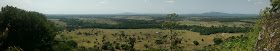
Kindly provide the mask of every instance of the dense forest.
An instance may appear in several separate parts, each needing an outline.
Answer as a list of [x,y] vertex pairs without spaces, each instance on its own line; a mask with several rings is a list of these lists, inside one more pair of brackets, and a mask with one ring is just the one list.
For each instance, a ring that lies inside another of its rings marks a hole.
[[[119,23],[115,25],[102,23],[92,23],[81,20],[74,18],[61,18],[60,21],[66,22],[68,26],[65,28],[69,31],[74,30],[80,28],[95,28],[112,29],[137,29],[154,28],[162,29],[164,28],[160,25],[164,22],[163,21],[149,20],[140,20],[124,19],[111,19],[118,22]],[[196,32],[200,32],[201,35],[208,35],[218,33],[242,33],[249,32],[250,28],[248,27],[237,27],[233,26],[235,27],[221,26],[214,26],[208,27],[196,25],[178,25],[173,28],[183,30],[188,30]]]

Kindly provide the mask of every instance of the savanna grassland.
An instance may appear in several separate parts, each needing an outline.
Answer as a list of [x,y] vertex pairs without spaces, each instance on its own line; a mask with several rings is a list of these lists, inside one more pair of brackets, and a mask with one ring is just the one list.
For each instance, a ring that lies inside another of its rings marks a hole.
[[[136,38],[136,41],[134,47],[137,50],[141,50],[162,49],[168,49],[170,46],[169,40],[167,36],[168,36],[169,31],[161,27],[162,22],[161,24],[160,22],[164,21],[165,17],[140,16],[108,16],[101,18],[103,17],[84,17],[66,16],[62,17],[52,17],[48,19],[52,21],[59,27],[60,26],[69,26],[60,31],[60,34],[57,35],[55,39],[57,40],[66,41],[73,40],[77,43],[79,47],[92,48],[102,49],[104,44],[108,43],[109,41],[111,48],[112,46],[114,50],[126,50],[121,47],[124,43],[125,44],[129,45],[129,38]],[[176,39],[180,40],[178,44],[177,45],[183,50],[190,50],[199,49],[203,48],[207,46],[214,46],[214,42],[213,39],[216,38],[220,38],[225,39],[229,37],[235,36],[236,37],[241,37],[247,33],[245,32],[219,32],[212,34],[205,35],[201,35],[200,32],[194,32],[194,30],[188,29],[177,29],[176,31],[175,29]],[[233,20],[225,22],[224,20],[234,19],[236,18],[226,18],[224,17],[216,19],[215,17],[188,17],[184,18],[176,19],[180,25],[196,26],[207,27],[218,27],[222,26],[223,27],[225,26],[230,28],[237,27],[247,27],[251,25],[255,22],[251,21],[257,19],[255,18],[237,18],[240,20]],[[87,22],[87,24],[102,24],[111,25],[113,26],[108,26],[109,28],[102,26],[98,28],[94,27],[95,28],[89,27],[82,27],[86,25],[86,24],[73,25],[71,22],[67,21],[59,20],[62,19],[71,19],[72,22],[76,21],[77,22]],[[133,28],[135,27],[127,28],[122,28],[120,24],[124,24],[128,25],[127,27],[139,24],[141,26],[142,22],[146,23],[151,26],[147,28],[146,29],[145,25],[141,28]],[[164,43],[160,44],[157,44],[156,41],[160,40]],[[198,41],[200,45],[195,45],[193,41]],[[114,25],[118,25],[121,27],[116,28],[115,29]],[[151,22],[155,24],[159,24],[159,26],[157,25],[149,24]],[[136,21],[141,23],[135,23],[132,21]],[[125,20],[132,20],[130,21],[123,21]],[[118,46],[121,48],[116,48],[116,46]],[[209,19],[207,20],[202,20],[204,19]],[[73,27],[68,27],[71,26]]]
[[[159,48],[161,47],[155,43],[155,40],[168,39],[163,37],[168,34],[168,32],[167,30],[155,29],[92,29],[88,28],[90,29],[80,29],[73,31],[69,32],[65,31],[55,37],[59,40],[72,40],[76,41],[79,45],[80,46],[84,46],[88,48],[96,45],[96,46],[101,48],[104,42],[112,42],[114,46],[115,45],[114,42],[121,44],[128,44],[128,37],[136,38],[137,40],[137,41],[134,47],[135,47],[135,49],[147,50],[151,48],[161,49]],[[206,46],[214,44],[213,39],[215,38],[213,37],[220,38],[227,38],[233,36],[237,36],[244,35],[244,33],[220,33],[209,35],[199,35],[199,33],[186,30],[177,30],[175,31],[179,33],[178,34],[177,38],[183,39],[182,40],[180,46],[184,47],[184,50],[191,50],[197,48],[202,48],[205,46]],[[164,44],[160,46],[162,46],[161,48],[165,50],[164,46],[171,46],[167,43]],[[195,45],[194,46],[193,41],[198,41],[199,43],[199,45]],[[125,37],[121,37],[122,31],[124,32]],[[144,44],[148,44],[149,48],[145,48],[144,45]],[[88,33],[92,35],[85,35],[85,33]],[[79,34],[80,31],[83,34]],[[103,42],[103,36],[105,40]]]

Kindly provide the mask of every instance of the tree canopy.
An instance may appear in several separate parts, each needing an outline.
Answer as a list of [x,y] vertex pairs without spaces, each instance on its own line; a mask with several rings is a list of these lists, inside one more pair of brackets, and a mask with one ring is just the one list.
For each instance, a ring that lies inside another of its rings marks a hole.
[[[35,49],[49,49],[44,47],[50,47],[50,46],[52,43],[56,34],[56,30],[57,31],[53,23],[47,20],[45,15],[37,12],[32,11],[28,11],[24,10],[11,6],[5,6],[7,7],[2,7],[0,15],[1,15],[0,27],[0,31],[2,35],[8,35],[5,37],[7,38],[1,38],[1,41],[3,41],[3,44],[1,45],[1,49],[5,49],[9,46],[19,46],[24,49],[22,50],[32,51]],[[6,32],[4,33],[2,34],[2,32]]]

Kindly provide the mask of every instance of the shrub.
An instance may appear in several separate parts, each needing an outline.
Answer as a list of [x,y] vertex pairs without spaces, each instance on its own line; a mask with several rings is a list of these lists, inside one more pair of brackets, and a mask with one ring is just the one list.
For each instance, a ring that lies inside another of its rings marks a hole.
[[204,39],[200,40],[203,41],[204,41]]
[[122,44],[121,46],[123,50],[128,50],[129,48],[127,44]]
[[158,44],[162,44],[164,43],[160,40],[156,40],[155,43]]
[[144,47],[148,48],[149,46],[146,44],[144,44]]
[[68,41],[66,42],[74,48],[77,48],[78,44],[73,40]]
[[192,42],[196,45],[199,45],[199,42],[198,41],[194,41]]
[[217,45],[223,42],[222,38],[214,38],[213,40],[215,44],[216,45]]
[[120,49],[119,45],[116,45],[115,47],[116,49]]

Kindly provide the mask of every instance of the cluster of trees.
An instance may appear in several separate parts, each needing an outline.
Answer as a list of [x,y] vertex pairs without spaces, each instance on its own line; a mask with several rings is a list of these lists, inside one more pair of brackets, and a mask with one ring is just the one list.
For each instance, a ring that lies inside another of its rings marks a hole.
[[208,35],[218,33],[241,33],[250,32],[248,31],[252,28],[247,27],[241,28],[243,27],[235,27],[221,26],[214,26],[208,27],[193,25],[188,26],[186,25],[178,25],[180,26],[176,26],[178,27],[174,29],[178,29],[189,30],[195,32],[200,32],[200,35]]
[[124,19],[113,19],[111,20],[116,21],[119,23],[115,25],[102,23],[96,23],[88,22],[74,18],[61,18],[60,21],[66,22],[68,26],[67,27],[66,26],[67,30],[72,30],[80,28],[98,28],[113,29],[133,29],[148,28],[161,28],[161,22],[158,22],[154,20],[140,20]]
[[0,38],[1,43],[0,47],[0,51],[2,51],[6,49],[11,46],[14,46],[22,48],[24,50],[28,51],[32,51],[36,49],[39,50],[54,50],[50,47],[54,44],[54,37],[56,36],[57,32],[57,30],[53,23],[47,20],[45,15],[42,14],[37,12],[31,11],[27,11],[10,6],[5,6],[7,7],[2,7],[0,15]]
[[[66,22],[68,26],[65,28],[70,31],[73,30],[80,28],[96,28],[113,29],[134,29],[151,28],[158,28],[162,29],[161,23],[162,24],[163,22],[162,21],[148,20],[149,21],[145,20],[139,20],[123,19],[113,19],[111,20],[116,21],[119,23],[115,25],[110,24],[96,23],[85,22],[85,21],[73,18],[61,18],[60,21]],[[247,32],[251,29],[248,27],[243,27],[245,28],[240,27],[236,27],[220,26],[215,26],[207,27],[195,25],[176,25],[173,27],[171,28],[180,29],[188,30],[196,32],[200,32],[201,35],[208,35],[218,33],[242,33]]]
[[54,40],[54,38],[58,33],[57,26],[56,28],[53,22],[47,20],[45,15],[37,12],[31,11],[27,11],[14,7],[10,6],[6,6],[1,9],[0,16],[0,51],[24,51],[22,50],[27,51],[72,51],[73,49],[77,49],[78,44],[74,41],[73,40],[67,41],[62,41]]

